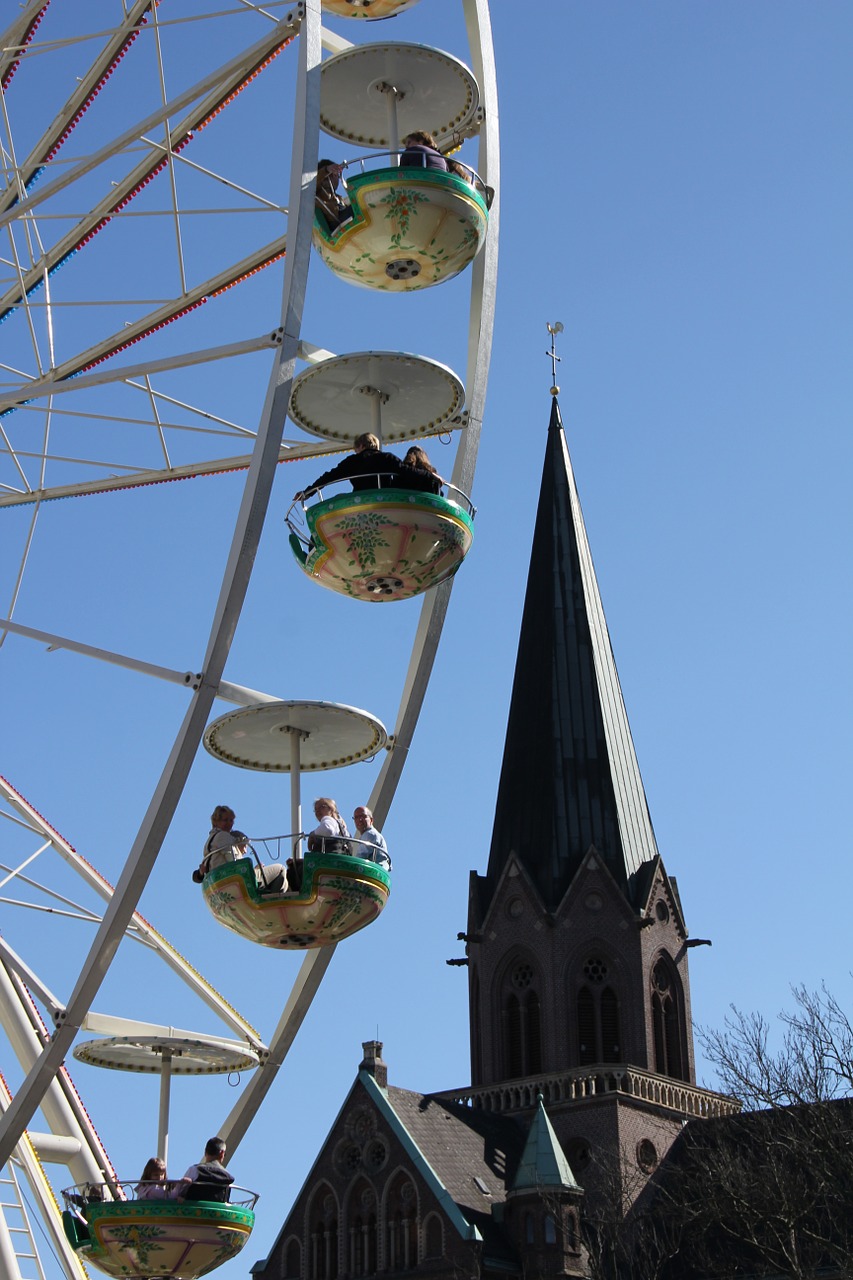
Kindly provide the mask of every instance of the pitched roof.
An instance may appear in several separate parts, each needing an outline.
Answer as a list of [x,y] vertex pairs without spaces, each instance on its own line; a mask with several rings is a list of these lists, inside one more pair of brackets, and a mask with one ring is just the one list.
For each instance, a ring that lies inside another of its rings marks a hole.
[[514,1192],[530,1190],[537,1191],[543,1188],[580,1189],[545,1111],[543,1098],[540,1093],[537,1100],[537,1108],[530,1126],[527,1142],[511,1188]]
[[491,896],[510,853],[515,852],[528,870],[549,909],[556,908],[590,845],[594,846],[626,894],[637,870],[656,856],[657,849],[618,678],[556,396],[552,407],[485,890]]
[[382,1089],[368,1072],[360,1071],[359,1081],[383,1113],[417,1169],[463,1237],[483,1239],[484,1259],[493,1267],[517,1270],[516,1261],[497,1220],[492,1216],[492,1205],[503,1203],[524,1143],[523,1130],[515,1119],[392,1086]]

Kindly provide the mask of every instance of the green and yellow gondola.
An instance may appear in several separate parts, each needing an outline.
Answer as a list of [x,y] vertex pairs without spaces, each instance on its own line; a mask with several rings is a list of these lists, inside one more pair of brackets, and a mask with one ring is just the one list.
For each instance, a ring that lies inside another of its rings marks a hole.
[[250,941],[278,949],[306,950],[336,943],[370,924],[383,910],[390,891],[390,875],[374,862],[347,854],[324,852],[307,854],[304,859],[302,887],[299,893],[273,893],[259,891],[252,860],[245,857],[215,869],[204,878],[202,889],[206,904],[219,923]]
[[[162,1280],[196,1280],[235,1257],[244,1247],[254,1227],[254,1193],[231,1189],[236,1203],[195,1201],[187,1204],[171,1200],[88,1200],[82,1209],[66,1209],[62,1215],[66,1238],[84,1263],[117,1280],[146,1280],[154,1275]],[[66,1203],[77,1204],[82,1198],[75,1187],[64,1193]]]
[[315,213],[313,243],[326,265],[340,278],[356,285],[383,291],[402,292],[420,290],[453,278],[468,266],[484,245],[489,216],[485,190],[451,172],[395,166],[361,173],[347,181],[346,192],[353,216],[330,231],[322,212]]
[[317,503],[306,511],[310,539],[302,541],[292,527],[289,541],[296,560],[305,573],[329,589],[363,601],[386,601],[406,599],[425,591],[455,574],[468,552],[473,540],[472,511],[449,499],[421,492],[387,488],[343,494]]

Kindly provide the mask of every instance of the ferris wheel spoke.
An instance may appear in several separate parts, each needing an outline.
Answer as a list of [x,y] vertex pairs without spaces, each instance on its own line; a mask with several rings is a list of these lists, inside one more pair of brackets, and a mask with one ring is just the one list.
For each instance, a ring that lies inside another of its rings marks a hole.
[[[299,28],[297,17],[289,13],[262,39],[131,126],[105,145],[76,163],[64,173],[38,186],[14,207],[0,212],[0,227],[15,219],[25,217],[107,161],[133,148],[141,138],[192,104],[197,104],[169,134],[171,151],[178,151],[191,141],[189,134],[201,131],[257,75],[285,48],[294,40]],[[135,186],[154,176],[154,170],[165,166],[165,144],[149,145],[149,153],[111,194],[120,193],[116,204],[136,193]],[[101,217],[110,211],[105,201],[87,217],[89,231]]]
[[83,74],[61,110],[27,156],[17,167],[14,180],[0,197],[0,210],[5,210],[17,199],[24,198],[28,188],[38,177],[48,162],[54,158],[128,50],[154,7],[154,0],[136,0],[121,25],[110,34],[106,44]]
[[51,0],[28,0],[21,7],[21,11],[16,18],[0,35],[0,85],[5,92],[8,87],[20,63],[23,52],[32,39],[45,12],[49,6]]

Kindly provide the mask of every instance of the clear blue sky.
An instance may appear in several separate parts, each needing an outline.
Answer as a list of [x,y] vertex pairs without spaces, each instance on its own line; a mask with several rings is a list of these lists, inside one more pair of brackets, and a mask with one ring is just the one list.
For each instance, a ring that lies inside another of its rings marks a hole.
[[[774,1016],[799,981],[849,997],[850,549],[852,8],[843,0],[547,0],[524,7],[494,0],[502,133],[502,229],[496,335],[475,499],[476,544],[456,583],[431,689],[386,832],[396,864],[392,900],[379,923],[340,947],[298,1040],[233,1168],[239,1182],[262,1191],[256,1234],[243,1257],[219,1273],[228,1280],[265,1255],[352,1081],[365,1038],[383,1039],[392,1083],[424,1092],[466,1083],[469,1075],[465,970],[446,968],[465,923],[468,870],[485,869],[550,403],[546,321],[562,320],[560,399],[635,742],[662,857],[679,884],[691,934],[714,942],[690,955],[694,1018],[719,1026],[731,1002]],[[16,614],[17,621],[182,670],[199,666],[243,481],[239,475],[51,504],[42,511]],[[104,874],[116,880],[187,703],[183,691],[11,636],[1,650],[0,770]],[[280,467],[260,555],[226,676],[284,698],[325,698],[367,708],[392,729],[419,605],[361,606],[317,589],[292,564],[281,521],[291,494],[313,477],[311,463]],[[201,754],[140,908],[268,1037],[300,962],[228,936],[206,914],[190,877],[214,802],[231,802],[250,834],[287,831],[288,782],[231,770]],[[375,298],[330,278],[313,262],[303,336],[334,351],[400,347],[444,361],[464,377],[467,279],[416,296]],[[286,51],[209,133],[203,146],[227,149],[247,185],[285,201],[294,52]],[[122,1176],[135,1177],[155,1145],[156,1083],[77,1067],[71,1071]],[[222,1029],[135,947],[116,964],[95,1008],[218,1033]],[[158,353],[260,332],[277,324],[280,278],[270,271],[245,294],[162,336]],[[92,933],[2,906],[2,930],[66,996]],[[171,1170],[180,1173],[230,1108],[232,1095],[222,1080],[175,1084]],[[342,33],[353,39],[427,41],[468,58],[456,0],[426,0],[397,20]],[[77,267],[98,298],[114,270],[155,274],[141,220],[128,221]],[[230,414],[255,426],[267,377],[263,360],[210,368],[204,388]],[[331,792],[346,815],[370,793],[375,765],[306,780],[304,798]],[[2,609],[9,599],[29,515],[3,510]],[[103,94],[107,106],[135,88],[134,50]],[[21,77],[9,92],[15,109],[55,114]],[[192,41],[216,40],[205,23],[191,26]],[[450,453],[436,442],[430,452],[441,470]],[[3,861],[15,856],[5,823]]]

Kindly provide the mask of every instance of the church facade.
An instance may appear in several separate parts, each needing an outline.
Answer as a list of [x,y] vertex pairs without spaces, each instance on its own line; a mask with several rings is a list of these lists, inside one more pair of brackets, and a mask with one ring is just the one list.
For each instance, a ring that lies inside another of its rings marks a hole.
[[623,1219],[648,1196],[673,1144],[689,1121],[734,1115],[736,1101],[699,1088],[695,1084],[688,963],[691,944],[677,888],[657,849],[604,617],[557,400],[554,394],[490,854],[485,874],[471,873],[464,961],[469,977],[471,1084],[454,1091],[421,1095],[389,1083],[380,1043],[367,1042],[355,1082],[268,1257],[252,1269],[258,1280],[338,1280],[417,1273],[446,1279],[599,1275],[589,1249],[589,1220]]

